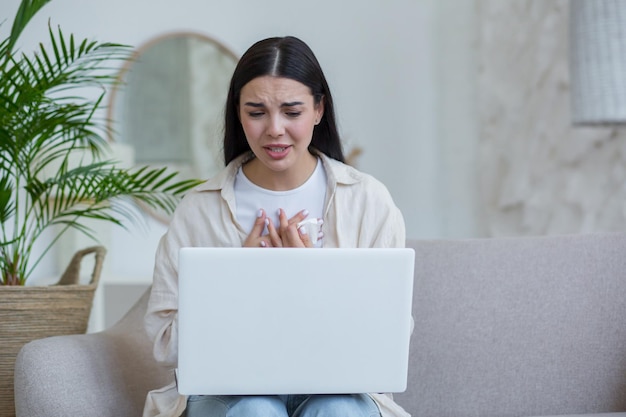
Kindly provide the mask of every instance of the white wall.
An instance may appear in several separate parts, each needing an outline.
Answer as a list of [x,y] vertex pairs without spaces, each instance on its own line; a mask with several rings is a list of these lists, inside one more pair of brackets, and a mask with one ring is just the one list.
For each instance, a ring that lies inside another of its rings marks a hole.
[[435,7],[436,24],[434,30],[436,40],[434,44],[435,76],[435,106],[437,117],[437,141],[439,145],[438,155],[440,162],[437,172],[439,181],[440,235],[444,237],[476,237],[485,236],[485,222],[478,182],[478,130],[479,126],[476,81],[478,73],[477,46],[477,8],[474,1],[458,0],[439,0]]
[[[267,0],[263,2],[180,0],[176,2],[148,0],[53,0],[33,19],[18,45],[25,51],[30,51],[36,43],[47,39],[47,21],[77,36],[138,46],[153,37],[171,31],[194,30],[217,38],[239,55],[254,41],[268,36],[292,34],[305,40],[316,53],[325,71],[335,97],[341,130],[348,146],[360,146],[365,150],[357,162],[359,168],[376,176],[387,185],[406,218],[407,235],[411,237],[435,237],[444,234],[441,225],[442,214],[439,187],[440,144],[437,139],[438,122],[435,105],[436,35],[434,24],[438,13],[435,0],[377,0],[368,2],[323,0],[297,4],[282,0]],[[159,224],[151,223],[149,229],[137,234],[114,229],[107,264],[111,265],[116,274],[150,274],[156,242],[164,229]],[[3,0],[2,17],[9,16],[9,22],[0,28],[2,35],[7,33],[19,0]]]

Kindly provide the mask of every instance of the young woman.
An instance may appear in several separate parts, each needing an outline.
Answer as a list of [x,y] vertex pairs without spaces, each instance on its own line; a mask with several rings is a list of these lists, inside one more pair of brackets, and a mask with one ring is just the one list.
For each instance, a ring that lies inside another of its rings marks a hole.
[[[318,61],[308,46],[295,37],[265,39],[252,45],[240,60],[232,77],[225,110],[224,146],[225,170],[188,193],[179,206],[157,250],[152,291],[146,316],[146,328],[154,343],[154,354],[157,360],[174,369],[177,361],[177,257],[179,248],[185,246],[278,247],[405,247],[405,230],[403,218],[384,185],[372,177],[345,164],[335,118],[332,96]],[[278,417],[339,416],[343,417],[400,416],[408,415],[385,394],[240,396],[179,396],[172,372],[172,384],[151,392],[147,397],[144,416],[233,417],[243,416]]]

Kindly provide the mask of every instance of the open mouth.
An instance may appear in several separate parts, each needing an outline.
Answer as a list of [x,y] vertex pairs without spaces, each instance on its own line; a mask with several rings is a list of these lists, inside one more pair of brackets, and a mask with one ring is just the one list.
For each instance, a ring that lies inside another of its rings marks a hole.
[[290,145],[285,145],[278,144],[272,145],[264,146],[264,149],[269,156],[274,159],[282,159],[288,155],[292,146]]
[[285,147],[267,147],[265,148],[272,152],[279,153],[284,152],[287,148],[287,146],[283,146]]

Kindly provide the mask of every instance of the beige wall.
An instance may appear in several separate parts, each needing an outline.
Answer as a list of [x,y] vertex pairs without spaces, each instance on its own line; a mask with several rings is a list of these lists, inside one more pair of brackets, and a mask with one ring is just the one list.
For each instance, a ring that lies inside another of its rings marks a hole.
[[485,220],[489,235],[536,235],[620,230],[625,227],[626,177],[626,131],[604,128],[589,128],[571,127],[570,118],[568,56],[568,24],[569,2],[565,0],[538,1],[530,0],[477,0],[476,5],[477,16],[478,64],[477,93],[480,154],[477,162],[480,185],[481,204],[485,209]]

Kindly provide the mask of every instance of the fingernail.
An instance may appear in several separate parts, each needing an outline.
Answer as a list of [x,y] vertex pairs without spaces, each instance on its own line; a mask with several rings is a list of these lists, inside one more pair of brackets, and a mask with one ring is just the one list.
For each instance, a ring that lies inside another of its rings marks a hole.
[[324,233],[320,231],[318,234],[318,240],[323,238],[324,237]]
[[257,215],[257,217],[262,217],[263,213],[263,210],[261,209],[259,209]]
[[302,211],[302,213],[304,216],[308,216],[309,212],[309,211],[305,209],[305,210]]
[[323,225],[324,223],[323,219],[319,218],[321,219],[318,219],[318,223],[319,225]]
[[269,218],[266,218],[264,223],[265,223],[266,226],[268,226],[270,221]]
[[265,241],[261,241],[260,246],[262,247],[266,247],[266,242]]
[[303,225],[299,230],[301,234],[306,235],[307,233],[307,231],[305,227]]
[[281,212],[281,209],[278,209],[277,211],[277,215],[280,216]]

